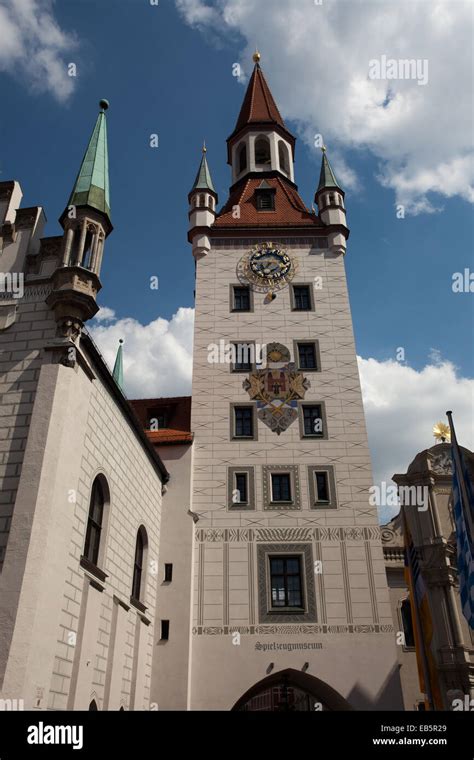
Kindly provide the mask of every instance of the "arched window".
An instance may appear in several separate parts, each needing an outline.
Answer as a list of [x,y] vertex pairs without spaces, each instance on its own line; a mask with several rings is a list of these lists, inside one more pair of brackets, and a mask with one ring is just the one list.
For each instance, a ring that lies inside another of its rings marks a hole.
[[255,146],[255,163],[258,165],[270,165],[271,163],[270,143],[268,137],[262,136],[256,139]]
[[280,169],[288,175],[290,174],[290,169],[288,153],[288,149],[284,142],[280,140],[278,148],[279,154],[279,161]]
[[104,489],[101,478],[98,475],[93,482],[88,518],[84,554],[85,558],[95,565],[98,564],[99,553],[101,533],[103,524],[105,500]]
[[135,553],[133,578],[132,587],[132,598],[140,602],[140,596],[143,590],[142,585],[143,572],[145,565],[145,553],[147,545],[147,535],[144,527],[140,526],[137,535]]
[[205,197],[204,195],[200,195],[199,198],[199,205],[201,206],[205,206]]
[[414,647],[415,645],[412,615],[410,599],[405,597],[401,604],[401,614],[403,629],[405,637],[405,647]]
[[96,702],[94,698],[90,703],[89,706],[89,711],[98,711],[98,707]]
[[238,149],[238,169],[239,173],[243,172],[247,167],[247,147],[244,142]]

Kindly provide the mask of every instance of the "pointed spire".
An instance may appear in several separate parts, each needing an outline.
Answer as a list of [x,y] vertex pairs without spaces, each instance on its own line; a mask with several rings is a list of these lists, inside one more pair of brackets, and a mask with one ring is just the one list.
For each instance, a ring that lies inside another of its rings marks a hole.
[[257,50],[253,57],[255,64],[242,105],[233,134],[235,134],[248,125],[254,123],[264,123],[277,125],[286,131],[286,127],[260,66],[261,55]]
[[120,339],[113,371],[113,377],[116,383],[123,393],[123,348],[122,350],[123,341],[124,340]]
[[228,158],[228,163],[232,165],[232,148],[236,141],[247,131],[259,129],[275,131],[290,143],[294,158],[295,138],[287,128],[276,104],[260,65],[261,55],[257,49],[253,56],[254,66],[235,127],[231,135],[227,138]]
[[105,113],[109,106],[108,100],[102,99],[100,103],[100,111],[71,194],[67,206],[89,206],[101,212],[110,218],[110,209],[109,186],[107,136],[106,118]]
[[206,190],[216,194],[212,180],[206,157],[207,149],[204,141],[202,152],[202,158],[191,192],[195,190]]
[[335,187],[341,189],[336,179],[326,154],[326,148],[323,146],[321,149],[323,154],[322,159],[320,175],[317,193],[324,188]]

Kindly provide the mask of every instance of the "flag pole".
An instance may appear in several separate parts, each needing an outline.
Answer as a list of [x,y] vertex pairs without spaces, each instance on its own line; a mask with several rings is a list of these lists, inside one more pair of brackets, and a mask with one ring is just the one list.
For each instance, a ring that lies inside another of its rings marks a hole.
[[447,411],[446,414],[448,418],[451,434],[451,441],[454,453],[456,457],[457,470],[459,474],[459,485],[461,493],[463,506],[463,512],[472,544],[474,541],[474,529],[473,520],[469,505],[470,504],[463,475],[463,470],[460,450],[457,440],[452,415],[452,411]]

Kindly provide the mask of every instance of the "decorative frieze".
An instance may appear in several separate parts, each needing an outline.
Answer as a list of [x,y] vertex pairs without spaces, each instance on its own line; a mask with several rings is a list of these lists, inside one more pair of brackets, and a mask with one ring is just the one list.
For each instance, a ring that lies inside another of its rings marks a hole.
[[276,635],[327,634],[386,634],[395,632],[394,626],[389,624],[387,625],[369,624],[365,625],[361,624],[343,625],[294,624],[290,625],[286,625],[226,626],[197,626],[193,627],[192,632],[194,636],[207,635],[232,635],[237,632],[243,635]]
[[196,541],[213,543],[226,542],[245,542],[254,541],[258,542],[279,541],[307,541],[311,540],[322,541],[379,541],[381,536],[379,527],[374,526],[365,528],[353,527],[336,527],[332,528],[324,527],[298,527],[286,528],[266,527],[254,529],[244,528],[217,529],[213,528],[205,529],[197,529],[195,535]]

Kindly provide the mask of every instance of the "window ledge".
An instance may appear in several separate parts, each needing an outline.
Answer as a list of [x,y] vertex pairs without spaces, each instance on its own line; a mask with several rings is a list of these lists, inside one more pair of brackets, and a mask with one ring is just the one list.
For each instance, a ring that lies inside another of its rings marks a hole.
[[292,608],[294,607],[288,608],[282,607],[280,608],[273,608],[267,611],[267,615],[280,615],[278,614],[293,615],[291,614],[299,615],[306,614],[307,610],[303,608]]
[[105,583],[106,579],[109,576],[83,555],[80,558],[80,566],[97,579],[102,583]]
[[269,504],[271,506],[290,506],[294,505],[294,501],[292,500],[282,500],[278,501],[270,501]]
[[147,608],[143,603],[136,599],[132,596],[130,596],[130,604],[136,608],[139,612],[144,613],[146,612]]

